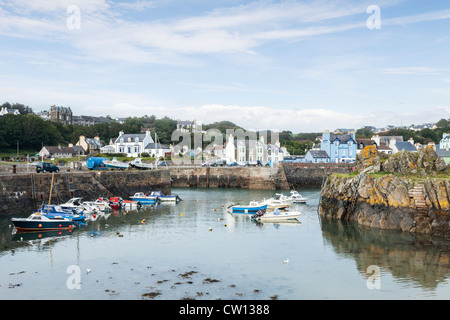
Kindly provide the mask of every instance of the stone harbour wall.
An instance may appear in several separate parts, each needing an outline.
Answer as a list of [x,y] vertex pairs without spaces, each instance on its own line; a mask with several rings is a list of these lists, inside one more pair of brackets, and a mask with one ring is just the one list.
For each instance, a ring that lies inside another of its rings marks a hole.
[[[100,171],[78,172],[62,172],[54,174],[51,203],[62,203],[73,197],[81,197],[87,201],[94,200],[100,196],[110,197],[113,196],[119,196],[127,199],[136,192],[148,192],[154,190],[160,190],[168,194],[171,192],[170,175],[168,170],[154,170],[150,171]],[[37,206],[48,203],[52,177],[52,173],[15,173],[17,174],[0,175],[0,212],[9,215],[13,214],[17,211],[25,211],[34,210]]]

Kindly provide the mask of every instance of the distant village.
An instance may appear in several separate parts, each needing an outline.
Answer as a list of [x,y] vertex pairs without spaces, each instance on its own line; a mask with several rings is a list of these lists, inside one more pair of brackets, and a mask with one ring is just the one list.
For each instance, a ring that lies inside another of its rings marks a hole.
[[[183,148],[176,153],[187,154],[195,158],[200,154],[216,160],[224,160],[227,164],[236,163],[275,163],[286,162],[309,163],[351,163],[355,161],[357,154],[361,152],[364,147],[374,145],[379,152],[390,155],[402,151],[415,152],[427,146],[431,146],[436,152],[448,165],[450,161],[450,133],[444,133],[438,145],[433,142],[424,145],[411,139],[404,141],[403,136],[388,136],[379,134],[397,128],[417,131],[425,128],[436,129],[436,124],[431,123],[406,127],[387,126],[383,128],[366,126],[373,134],[371,138],[356,138],[355,129],[337,129],[332,132],[326,131],[315,138],[316,144],[303,155],[291,155],[286,147],[281,145],[279,140],[269,144],[262,136],[251,143],[248,139],[240,141],[233,136],[227,136],[225,143],[208,145],[203,151],[200,147],[196,149]],[[144,155],[156,158],[166,158],[174,154],[174,146],[161,144],[157,140],[157,136],[152,137],[149,130],[144,130],[140,133],[125,133],[121,131],[117,137],[110,139],[108,144],[103,143],[98,136],[92,137],[80,136],[78,142],[67,147],[57,146],[43,146],[39,153],[39,157],[52,158],[65,158],[93,154],[122,154],[129,157],[140,157]],[[51,106],[49,109],[36,114],[45,120],[56,121],[67,124],[90,126],[100,123],[115,121],[123,123],[127,118],[119,118],[84,116],[74,116],[70,107],[63,107]],[[177,120],[177,131],[193,133],[202,132],[202,127],[195,121]],[[0,116],[10,113],[19,114],[18,110],[4,107],[0,111]]]

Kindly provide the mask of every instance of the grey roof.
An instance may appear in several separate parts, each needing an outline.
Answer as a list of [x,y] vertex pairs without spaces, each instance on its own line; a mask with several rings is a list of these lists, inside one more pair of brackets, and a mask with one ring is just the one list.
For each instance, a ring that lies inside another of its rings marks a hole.
[[436,154],[440,157],[450,157],[450,148],[449,150],[437,148],[436,150]]
[[124,142],[128,142],[128,139],[131,138],[131,140],[133,143],[136,137],[140,138],[139,139],[139,142],[141,142],[145,139],[146,135],[147,134],[122,134],[124,135],[120,135],[115,141],[115,143],[120,142],[120,140],[122,137]]
[[356,142],[353,138],[351,134],[335,135],[332,134],[330,137],[330,142],[334,142],[337,138],[341,144],[347,143],[349,140],[353,140],[351,141]]
[[399,151],[404,151],[402,150],[409,151],[413,152],[418,150],[409,142],[407,141],[397,141],[396,144],[396,146]]
[[329,158],[329,157],[326,151],[324,150],[309,150],[308,152],[310,153],[313,158]]
[[167,146],[160,144],[150,143],[143,149],[170,149]]

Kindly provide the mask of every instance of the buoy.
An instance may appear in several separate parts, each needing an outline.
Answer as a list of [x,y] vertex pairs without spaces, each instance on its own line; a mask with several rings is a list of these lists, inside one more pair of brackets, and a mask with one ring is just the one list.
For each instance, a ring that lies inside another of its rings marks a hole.
[[215,210],[216,209],[213,209],[213,213]]
[[220,218],[216,219],[219,221],[222,219]]
[[59,224],[59,228],[60,227],[63,225]]
[[38,227],[41,228],[42,226],[42,224],[39,224]]
[[212,228],[209,228],[209,231],[212,231]]
[[180,216],[183,216],[183,213],[180,213]]
[[226,225],[228,224],[224,224],[224,227],[228,226]]

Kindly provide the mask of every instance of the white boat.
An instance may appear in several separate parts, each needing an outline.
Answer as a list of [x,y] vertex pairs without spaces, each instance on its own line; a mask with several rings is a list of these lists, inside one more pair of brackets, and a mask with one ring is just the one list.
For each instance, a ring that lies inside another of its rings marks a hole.
[[276,193],[276,198],[274,199],[278,200],[287,205],[291,205],[293,203],[293,199],[290,197],[284,195],[280,193]]
[[143,163],[141,158],[137,158],[130,162],[129,163],[130,165],[135,168],[145,170],[153,169],[153,164],[149,163]]
[[297,220],[297,219],[301,214],[301,212],[297,211],[284,211],[282,212],[277,209],[273,210],[275,211],[269,212],[259,212],[252,216],[252,218],[258,221],[264,222],[277,221],[282,221]]
[[285,209],[289,207],[289,205],[284,202],[283,201],[272,198],[268,199],[264,199],[259,203],[262,204],[267,204],[267,210],[273,210],[277,208],[281,210]]
[[104,212],[108,212],[111,208],[111,206],[109,204],[109,200],[104,198],[99,198],[94,201],[94,204],[100,211]]
[[293,203],[306,203],[307,199],[308,198],[305,198],[296,191],[294,190],[292,190],[291,193],[291,199],[293,199]]
[[103,160],[103,164],[107,167],[111,169],[118,169],[123,170],[128,169],[129,165],[128,163],[122,162],[117,160],[115,156],[112,160]]

